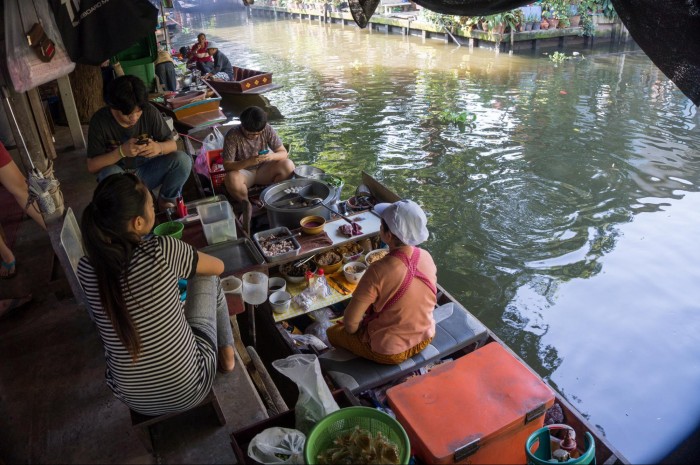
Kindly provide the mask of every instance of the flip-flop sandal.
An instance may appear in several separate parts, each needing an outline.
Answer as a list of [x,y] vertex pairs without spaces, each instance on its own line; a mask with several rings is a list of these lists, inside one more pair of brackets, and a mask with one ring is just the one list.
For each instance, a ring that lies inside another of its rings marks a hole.
[[9,279],[14,278],[17,272],[16,260],[11,261],[13,262],[7,263],[3,261],[0,264],[0,266],[8,271],[8,273],[4,275],[0,275],[0,279]]

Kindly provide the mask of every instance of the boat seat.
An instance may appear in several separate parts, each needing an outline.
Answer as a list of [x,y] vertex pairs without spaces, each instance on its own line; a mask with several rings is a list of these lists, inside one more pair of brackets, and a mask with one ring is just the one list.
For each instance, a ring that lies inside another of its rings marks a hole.
[[398,365],[385,365],[358,356],[342,348],[334,348],[319,355],[319,362],[325,373],[330,377],[337,388],[346,388],[352,392],[356,393],[396,380],[421,367],[445,357],[457,351],[473,345],[474,350],[484,344],[488,337],[487,328],[463,307],[457,303],[451,302],[435,308],[433,316],[436,322],[436,334],[430,344],[422,351]]
[[[137,435],[149,453],[154,454],[153,443],[150,428],[151,426],[176,416],[184,412],[175,412],[165,414],[156,416],[149,416],[141,414],[130,409],[130,413],[132,425]],[[219,423],[222,427],[226,424],[226,420],[217,398],[213,386],[207,396],[198,404],[185,412],[205,405],[210,404],[213,409]]]

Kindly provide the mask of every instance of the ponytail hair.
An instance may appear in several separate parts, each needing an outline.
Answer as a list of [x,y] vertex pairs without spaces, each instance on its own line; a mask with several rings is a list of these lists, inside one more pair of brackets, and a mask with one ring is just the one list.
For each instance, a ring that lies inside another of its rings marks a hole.
[[140,337],[133,320],[126,306],[122,290],[122,280],[127,280],[127,270],[133,254],[141,239],[139,235],[129,229],[129,223],[134,218],[145,214],[144,207],[149,191],[143,183],[133,174],[122,173],[110,175],[100,182],[95,191],[91,202],[84,210],[81,222],[81,229],[88,258],[96,274],[102,307],[110,320],[117,335],[132,356],[132,361],[136,361],[140,352]]

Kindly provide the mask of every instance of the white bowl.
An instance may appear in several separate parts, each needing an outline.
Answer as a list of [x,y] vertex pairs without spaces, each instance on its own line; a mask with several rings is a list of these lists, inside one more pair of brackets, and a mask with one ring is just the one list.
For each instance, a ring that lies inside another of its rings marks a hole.
[[376,249],[369,252],[365,257],[365,262],[368,266],[377,261],[376,256],[381,254],[386,255],[387,255],[389,251],[390,250],[382,248],[384,249]]
[[286,291],[286,286],[287,282],[286,282],[285,278],[277,277],[270,277],[268,280],[268,292],[271,294],[278,291]]
[[351,283],[355,284],[358,283],[366,271],[367,269],[367,265],[363,263],[356,261],[352,261],[354,262],[349,262],[343,266],[343,272],[346,280]]
[[285,313],[289,309],[292,298],[291,294],[285,291],[278,291],[271,294],[269,298],[270,303],[274,312],[280,314]]

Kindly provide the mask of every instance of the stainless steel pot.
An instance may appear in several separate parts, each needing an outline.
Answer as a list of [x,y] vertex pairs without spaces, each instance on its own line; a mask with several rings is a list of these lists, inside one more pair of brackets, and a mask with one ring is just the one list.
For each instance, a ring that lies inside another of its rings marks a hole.
[[302,189],[305,196],[321,198],[323,204],[330,207],[333,201],[334,193],[326,183],[312,179],[291,179],[267,187],[261,194],[260,198],[266,207],[269,222],[271,228],[284,226],[290,229],[300,228],[300,219],[314,214],[330,220],[330,211],[321,205],[301,206],[295,202],[290,201],[291,205],[284,205],[284,198],[293,199],[295,193]]

